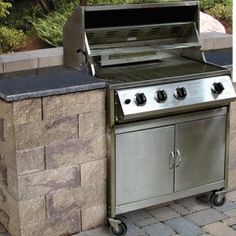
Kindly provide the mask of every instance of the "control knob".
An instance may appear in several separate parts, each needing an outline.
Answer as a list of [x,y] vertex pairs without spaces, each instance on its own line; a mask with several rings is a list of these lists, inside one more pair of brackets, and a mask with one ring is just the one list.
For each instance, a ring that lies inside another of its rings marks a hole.
[[174,93],[175,98],[179,99],[177,100],[181,100],[185,98],[186,98],[187,94],[187,90],[183,87],[178,87],[175,91],[175,95]]
[[165,90],[158,90],[156,93],[156,98],[158,103],[165,102],[167,99],[167,94]]
[[135,100],[137,105],[140,106],[145,105],[146,101],[147,101],[146,97],[144,93],[138,93],[137,95],[136,93],[136,97]]
[[221,82],[218,82],[214,83],[211,89],[213,93],[217,94],[221,94],[223,92],[224,88],[223,84]]

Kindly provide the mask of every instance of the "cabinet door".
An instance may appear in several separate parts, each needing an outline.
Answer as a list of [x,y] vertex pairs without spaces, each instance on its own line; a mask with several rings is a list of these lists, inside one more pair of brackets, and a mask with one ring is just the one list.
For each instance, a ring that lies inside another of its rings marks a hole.
[[[175,182],[175,191],[178,191],[211,183],[225,179],[224,178],[225,156],[226,119],[226,117],[218,117],[212,118],[191,122],[181,124],[176,126],[176,162],[177,166],[181,158],[182,162],[180,163],[179,167],[176,167],[175,174],[176,179]],[[178,150],[180,155],[178,155]]]
[[116,206],[121,205],[146,199],[173,192],[173,169],[170,169],[171,152],[174,151],[174,126],[169,126],[171,127],[156,128],[132,132],[120,134],[116,135]]

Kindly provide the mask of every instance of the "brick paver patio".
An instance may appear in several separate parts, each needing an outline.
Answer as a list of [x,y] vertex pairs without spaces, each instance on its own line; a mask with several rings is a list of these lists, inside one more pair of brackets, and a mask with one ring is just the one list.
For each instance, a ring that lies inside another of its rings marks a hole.
[[[236,236],[236,190],[228,193],[226,197],[227,201],[222,207],[211,207],[209,203],[204,196],[196,198],[194,197],[184,199],[174,202],[172,202],[166,205],[137,211],[123,215],[122,218],[126,223],[128,227],[127,236],[175,236],[179,235],[186,236],[208,235],[217,236]],[[110,236],[109,230],[105,226],[75,235],[73,236]],[[0,236],[10,236],[4,229],[4,228],[0,226]]]

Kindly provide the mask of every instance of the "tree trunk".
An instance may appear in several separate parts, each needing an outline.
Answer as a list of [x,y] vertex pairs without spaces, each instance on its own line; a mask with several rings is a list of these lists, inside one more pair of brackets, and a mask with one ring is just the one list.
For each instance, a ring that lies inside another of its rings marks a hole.
[[55,3],[54,0],[37,0],[37,1],[45,13],[47,14],[56,9]]

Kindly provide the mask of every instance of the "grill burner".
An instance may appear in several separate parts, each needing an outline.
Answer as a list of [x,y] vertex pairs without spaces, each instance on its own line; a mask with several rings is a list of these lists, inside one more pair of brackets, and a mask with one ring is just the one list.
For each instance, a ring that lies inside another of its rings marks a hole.
[[101,79],[107,83],[107,101],[108,191],[108,215],[113,235],[125,235],[127,227],[121,220],[116,218],[119,214],[206,192],[213,191],[211,200],[214,205],[222,205],[227,187],[228,163],[230,102],[235,100],[236,96],[231,79],[231,72],[225,68],[207,63],[199,41],[199,2],[195,0],[159,1],[153,4],[143,4],[103,6],[79,6],[66,24],[64,30],[64,60],[66,65],[81,70],[86,65],[86,72]]

